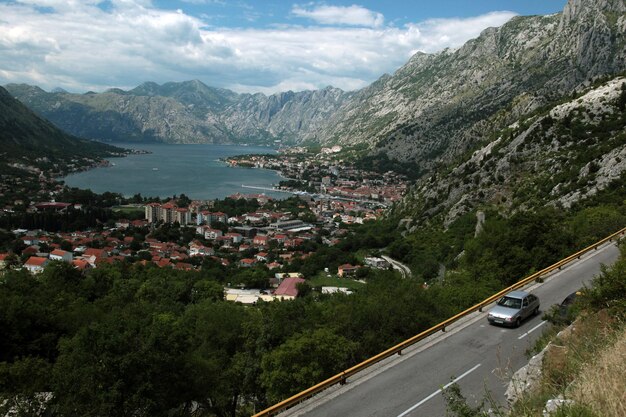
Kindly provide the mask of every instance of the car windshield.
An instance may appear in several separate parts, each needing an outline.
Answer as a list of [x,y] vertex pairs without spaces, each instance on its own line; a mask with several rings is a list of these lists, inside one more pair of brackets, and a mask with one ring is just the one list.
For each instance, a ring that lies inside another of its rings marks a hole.
[[498,301],[497,305],[507,307],[509,308],[520,309],[522,304],[522,300],[520,299],[505,296]]

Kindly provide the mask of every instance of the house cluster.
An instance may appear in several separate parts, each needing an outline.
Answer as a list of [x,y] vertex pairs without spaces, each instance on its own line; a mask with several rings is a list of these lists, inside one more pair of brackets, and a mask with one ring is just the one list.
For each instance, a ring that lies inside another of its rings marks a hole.
[[260,210],[240,216],[229,217],[227,220],[228,226],[227,230],[215,228],[210,224],[197,225],[195,230],[197,235],[210,243],[211,247],[223,254],[240,254],[238,266],[244,268],[250,268],[262,263],[270,270],[280,268],[296,257],[305,258],[310,255],[297,249],[307,241],[313,239],[319,229],[298,219],[289,219],[289,214],[264,210]]
[[[16,254],[0,254],[0,269],[10,264],[11,268],[22,267],[37,275],[51,262],[65,262],[83,271],[113,262],[151,263],[158,267],[182,270],[198,270],[208,263],[203,260],[210,258],[236,274],[235,269],[252,268],[274,275],[270,280],[271,290],[226,289],[226,299],[238,302],[249,302],[290,299],[298,296],[297,287],[305,279],[299,274],[286,274],[294,260],[308,258],[319,244],[335,245],[349,231],[341,224],[360,223],[369,219],[374,219],[382,213],[382,208],[369,208],[356,201],[329,199],[315,200],[305,195],[290,201],[272,201],[268,196],[235,194],[231,199],[256,199],[260,204],[252,204],[254,211],[234,215],[216,210],[216,202],[193,201],[186,207],[178,207],[175,201],[145,204],[145,220],[117,220],[110,228],[68,233],[50,233],[43,231],[14,230],[20,249]],[[354,277],[362,266],[344,264],[332,272],[343,278]],[[48,202],[36,205],[37,210],[63,211],[72,206],[66,203]],[[365,263],[370,267],[385,267],[385,260],[373,259]],[[162,241],[171,231],[177,231],[178,237],[169,241]],[[329,293],[348,290],[330,287],[322,290]],[[162,224],[179,223],[176,227],[161,228]]]
[[[5,164],[12,169],[0,173],[0,216],[6,213],[11,213],[15,211],[26,211],[33,212],[38,210],[34,203],[29,202],[47,201],[55,198],[63,191],[64,187],[57,179],[69,173],[81,171],[93,167],[107,165],[108,161],[91,158],[87,157],[51,160],[46,157],[33,158],[26,162],[26,156],[23,163],[17,162]],[[117,155],[127,154],[129,152],[123,152]]]
[[306,282],[301,273],[276,273],[271,280],[271,289],[267,290],[227,288],[225,290],[225,299],[228,301],[237,302],[245,304],[255,304],[259,301],[269,302],[279,300],[294,300],[299,294],[298,284]]
[[[273,287],[269,290],[247,289],[225,288],[225,298],[227,301],[236,302],[244,304],[255,304],[261,301],[267,302],[288,300],[292,300],[298,297],[299,293],[299,284],[305,283],[306,279],[299,273],[276,273],[274,277],[270,281]],[[321,290],[323,294],[331,294],[336,293],[353,294],[348,288],[332,286],[322,286]]]
[[362,201],[368,201],[389,204],[399,200],[407,191],[408,181],[404,175],[390,171],[383,173],[368,171],[356,168],[351,164],[339,159],[337,155],[342,149],[338,145],[331,148],[322,148],[321,152],[317,154],[302,152],[284,152],[278,155],[247,155],[229,158],[227,162],[233,166],[245,166],[277,170],[281,176],[290,180],[283,184],[282,188],[294,191],[302,191],[293,186],[293,181],[308,190],[314,190],[321,194]]
[[[67,262],[80,270],[95,268],[104,263],[109,263],[125,259],[133,254],[131,247],[134,238],[130,236],[120,239],[111,235],[111,231],[91,232],[58,233],[54,234],[41,231],[30,231],[19,229],[14,231],[23,248],[15,257],[16,261],[23,260],[22,266],[26,269],[35,274],[41,273],[51,261]],[[137,227],[145,226],[145,221],[139,220],[127,223]],[[10,254],[0,254],[5,261],[9,258]]]

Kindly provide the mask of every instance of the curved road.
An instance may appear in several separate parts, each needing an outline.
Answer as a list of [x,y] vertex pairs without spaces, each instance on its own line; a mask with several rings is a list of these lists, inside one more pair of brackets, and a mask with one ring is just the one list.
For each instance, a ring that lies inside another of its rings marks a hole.
[[[517,329],[500,328],[488,325],[486,316],[489,306],[482,313],[476,312],[460,320],[444,332],[440,332],[416,344],[399,355],[394,356],[350,378],[345,386],[334,386],[303,403],[281,414],[281,416],[330,417],[334,416],[349,417],[388,417],[423,416],[430,417],[445,416],[446,408],[440,388],[455,379],[461,388],[464,395],[471,401],[482,399],[487,389],[500,404],[504,404],[504,391],[512,374],[527,363],[525,352],[536,340],[545,326],[540,315],[527,320]],[[600,270],[600,264],[612,264],[620,256],[616,244],[609,244],[589,254],[566,268],[547,277],[543,284],[535,284],[529,289],[540,297],[542,310],[562,301],[568,295],[590,281]]]
[[381,255],[381,257],[391,264],[393,268],[399,271],[403,278],[409,277],[409,279],[412,275],[410,268],[406,265],[385,255]]

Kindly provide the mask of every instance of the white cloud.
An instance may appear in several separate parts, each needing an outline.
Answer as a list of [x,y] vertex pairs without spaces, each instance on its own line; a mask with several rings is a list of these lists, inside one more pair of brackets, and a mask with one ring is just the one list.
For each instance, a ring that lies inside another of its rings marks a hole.
[[[240,92],[271,92],[320,88],[330,85],[347,90],[362,88],[382,75],[396,70],[416,51],[434,52],[447,47],[458,47],[488,26],[499,26],[512,17],[514,13],[500,12],[468,19],[437,19],[400,27],[370,25],[365,27],[325,26],[302,27],[288,26],[260,29],[223,29],[208,28],[203,20],[181,12],[157,9],[147,0],[113,0],[106,11],[96,6],[99,2],[40,0],[25,0],[28,4],[0,3],[0,84],[19,82],[36,84],[44,88],[62,87],[70,91],[103,90],[110,87],[131,88],[147,80],[159,82],[199,79],[208,85],[233,89]],[[53,8],[53,12],[37,9],[44,6]]]
[[321,24],[328,25],[339,25],[358,26],[371,27],[375,28],[380,27],[384,24],[384,17],[382,14],[357,5],[347,6],[335,6],[319,5],[309,9],[296,4],[292,9],[292,14],[296,16],[311,19]]

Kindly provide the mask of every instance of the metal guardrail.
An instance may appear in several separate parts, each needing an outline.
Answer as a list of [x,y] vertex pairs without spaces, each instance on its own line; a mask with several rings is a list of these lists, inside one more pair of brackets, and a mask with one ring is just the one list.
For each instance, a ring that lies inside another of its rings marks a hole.
[[293,406],[338,383],[345,385],[347,378],[395,354],[399,354],[405,349],[431,335],[439,331],[445,331],[446,327],[466,316],[476,311],[481,311],[485,307],[512,290],[518,289],[548,273],[561,269],[565,265],[589,252],[610,241],[626,233],[626,227],[607,237],[525,278],[493,295],[477,304],[434,326],[386,350],[303,391],[272,406],[252,416],[257,417],[272,416]]

